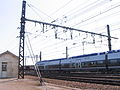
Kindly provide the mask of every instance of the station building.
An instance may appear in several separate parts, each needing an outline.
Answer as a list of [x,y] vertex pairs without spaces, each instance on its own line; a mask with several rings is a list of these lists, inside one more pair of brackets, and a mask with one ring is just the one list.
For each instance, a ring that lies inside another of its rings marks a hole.
[[19,57],[12,53],[8,51],[5,52],[0,54],[0,78],[6,78],[17,77],[18,75],[18,65]]

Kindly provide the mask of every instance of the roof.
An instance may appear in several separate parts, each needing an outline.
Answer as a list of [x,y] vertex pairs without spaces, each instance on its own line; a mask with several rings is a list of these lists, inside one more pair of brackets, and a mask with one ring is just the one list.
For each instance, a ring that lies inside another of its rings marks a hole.
[[[111,53],[115,53],[120,52],[120,48],[119,50],[115,50],[103,52],[97,53],[88,54],[75,56],[70,57],[68,57],[72,59],[81,57],[85,57],[98,55],[104,55],[106,53],[110,54]],[[58,61],[56,60],[60,61],[58,60],[63,60],[67,58],[60,58],[58,59],[46,60],[37,62],[36,64],[41,62],[45,62]]]
[[61,58],[57,59],[55,59],[49,60],[39,61],[36,63],[43,62],[49,62],[62,60],[67,59],[65,58]]
[[9,54],[14,57],[19,58],[19,57],[7,50],[7,51],[0,54],[0,57],[6,54]]

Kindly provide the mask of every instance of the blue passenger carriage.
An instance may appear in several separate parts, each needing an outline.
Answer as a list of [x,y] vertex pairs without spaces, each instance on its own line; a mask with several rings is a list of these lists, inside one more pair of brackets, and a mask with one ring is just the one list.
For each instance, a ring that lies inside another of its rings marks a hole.
[[54,59],[52,60],[40,61],[35,64],[39,67],[39,70],[43,73],[61,73],[65,72],[63,73],[72,72],[84,72],[82,71],[87,72],[87,71],[90,72],[107,72],[105,71],[114,72],[112,71],[117,72],[119,72],[120,70],[120,50],[112,50],[112,51],[97,53],[83,55],[70,57],[68,58]]

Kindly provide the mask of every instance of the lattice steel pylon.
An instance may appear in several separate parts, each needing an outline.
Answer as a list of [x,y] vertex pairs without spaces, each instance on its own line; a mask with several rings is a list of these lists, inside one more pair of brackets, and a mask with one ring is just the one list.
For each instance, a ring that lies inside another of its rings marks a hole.
[[23,0],[22,5],[22,9],[21,22],[20,21],[21,25],[20,29],[21,27],[20,33],[20,37],[19,50],[19,57],[18,70],[18,79],[24,79],[24,46],[25,32],[25,15],[26,5],[26,1]]

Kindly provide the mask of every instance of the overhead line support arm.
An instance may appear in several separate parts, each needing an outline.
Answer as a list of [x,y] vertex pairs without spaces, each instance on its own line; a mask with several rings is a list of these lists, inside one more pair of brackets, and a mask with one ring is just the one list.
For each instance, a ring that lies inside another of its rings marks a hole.
[[[109,36],[98,33],[91,32],[83,30],[73,28],[59,25],[48,23],[40,21],[28,19],[25,18],[25,21],[28,21],[42,24],[51,26],[63,28],[76,31],[87,33],[101,36],[106,37],[107,37]],[[110,37],[110,38],[117,39],[119,38],[114,37]]]

